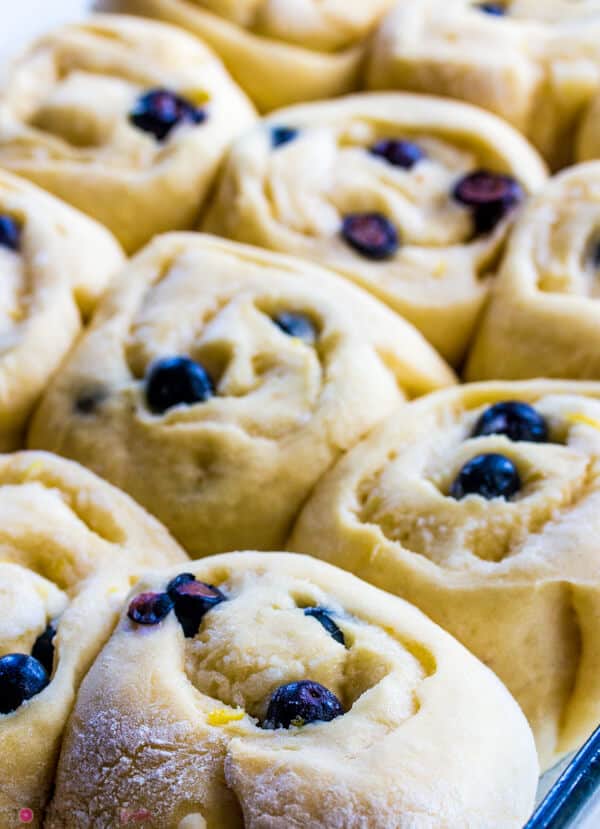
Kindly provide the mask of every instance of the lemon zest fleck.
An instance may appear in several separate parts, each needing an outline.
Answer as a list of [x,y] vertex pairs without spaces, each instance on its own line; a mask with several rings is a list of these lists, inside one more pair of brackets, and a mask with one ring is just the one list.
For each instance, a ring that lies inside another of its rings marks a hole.
[[581,412],[573,412],[566,415],[566,420],[574,424],[578,424],[585,425],[600,431],[600,420],[591,417]]
[[223,709],[216,709],[210,712],[207,716],[207,721],[209,725],[215,726],[226,725],[231,722],[241,721],[245,715],[245,711],[242,709],[238,709],[234,710],[222,708]]
[[44,469],[44,465],[42,461],[35,461],[26,468],[24,472],[24,476],[25,480],[29,480],[37,477]]

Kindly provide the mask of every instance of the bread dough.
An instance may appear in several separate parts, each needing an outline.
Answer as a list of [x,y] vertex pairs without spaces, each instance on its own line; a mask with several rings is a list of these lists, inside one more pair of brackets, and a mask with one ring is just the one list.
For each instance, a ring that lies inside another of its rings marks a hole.
[[50,791],[63,731],[80,682],[113,627],[123,600],[141,568],[158,567],[185,561],[185,556],[164,528],[129,498],[78,465],[45,453],[24,452],[0,457],[0,657],[10,653],[29,654],[36,639],[52,621],[58,630],[54,639],[54,671],[48,686],[10,714],[0,714],[0,826],[16,826],[20,809],[29,808],[34,812],[33,827],[40,827],[42,813]]
[[551,180],[525,209],[513,233],[487,310],[470,355],[466,371],[468,379],[525,379],[539,377],[557,377],[579,379],[600,379],[600,289],[598,279],[600,240],[600,162],[589,162],[569,169]]
[[[584,741],[600,719],[600,581],[598,574],[597,524],[600,513],[600,384],[540,381],[531,383],[469,385],[432,395],[407,407],[401,417],[392,417],[343,459],[319,485],[300,518],[289,547],[320,556],[389,591],[409,599],[495,671],[517,698],[534,731],[543,769]],[[447,494],[461,467],[476,456],[498,452],[516,463],[523,487],[512,500],[486,500],[478,495],[458,500]],[[550,432],[550,443],[512,442],[504,435],[470,438],[479,415],[495,402],[516,400],[532,404],[546,419]]]
[[582,114],[600,87],[600,2],[596,0],[510,0],[501,4],[507,8],[506,16],[486,14],[474,0],[402,0],[383,22],[374,43],[367,72],[367,86],[373,89],[399,88],[459,98],[481,106],[503,117],[528,136],[555,169],[573,161],[576,127]]
[[578,133],[576,150],[577,160],[582,162],[600,158],[600,94],[598,94],[587,109]]
[[[291,108],[277,113],[245,134],[232,148],[215,198],[204,221],[204,230],[245,242],[315,260],[363,286],[412,322],[450,362],[460,363],[489,290],[491,274],[505,240],[509,221],[501,220],[492,232],[474,236],[471,212],[452,197],[453,189],[462,176],[483,168],[515,177],[527,192],[536,191],[545,180],[545,169],[539,157],[515,130],[486,113],[460,103],[416,95],[386,94],[357,96]],[[339,231],[348,214],[376,211],[388,218],[396,229],[400,243],[396,253],[383,261],[369,260],[348,245]],[[368,150],[387,138],[413,141],[425,156],[410,169],[391,165]],[[296,138],[274,148],[270,128],[299,130]]]
[[21,447],[26,422],[43,389],[79,334],[84,319],[89,316],[113,275],[124,264],[124,257],[118,245],[105,228],[23,180],[0,170],[0,221],[4,216],[20,227],[20,242],[16,250],[0,242],[0,272],[3,276],[0,295],[0,451],[8,451]]
[[221,57],[234,78],[263,111],[306,100],[331,97],[348,92],[358,87],[361,65],[365,55],[368,35],[395,0],[246,0],[101,0],[99,6],[109,10],[152,17],[176,24],[205,40]]
[[[435,829],[519,829],[531,812],[537,780],[537,763],[532,737],[520,710],[497,678],[456,642],[413,607],[319,561],[298,555],[243,553],[207,558],[188,567],[198,580],[218,585],[228,599],[205,614],[195,638],[185,638],[173,612],[156,627],[138,627],[125,616],[84,682],[64,745],[47,829],[116,826],[118,815],[146,813],[146,826],[175,829],[193,826],[226,829],[333,829],[339,827]],[[320,682],[337,694],[347,713],[331,721],[270,731],[260,727],[268,698],[279,685],[306,679]],[[343,646],[302,608],[326,606],[346,640]],[[173,569],[146,578],[133,591],[162,591],[178,571]]]
[[[129,253],[141,246],[158,232],[193,226],[222,157],[232,139],[256,118],[252,105],[227,74],[219,61],[202,43],[171,26],[125,17],[98,16],[64,27],[38,40],[16,64],[0,96],[0,165],[22,175],[74,205],[109,227]],[[141,95],[156,88],[172,90],[200,109],[206,118],[200,123],[181,123],[162,140],[130,123],[130,115]]]
[[[136,498],[164,522],[187,549],[198,555],[243,548],[249,539],[258,548],[273,549],[284,544],[291,524],[312,487],[333,461],[408,396],[414,396],[454,382],[451,371],[413,328],[355,287],[310,264],[200,234],[170,234],[157,239],[139,255],[106,298],[86,336],[78,344],[38,410],[29,438],[31,446],[49,449],[81,461]],[[163,414],[152,414],[146,398],[148,369],[160,359],[185,354],[204,366],[216,385],[216,395],[197,405],[175,405]],[[287,335],[273,320],[280,312],[303,313],[315,328],[314,345]],[[74,410],[74,402],[88,389],[99,390],[98,406],[83,416]]]

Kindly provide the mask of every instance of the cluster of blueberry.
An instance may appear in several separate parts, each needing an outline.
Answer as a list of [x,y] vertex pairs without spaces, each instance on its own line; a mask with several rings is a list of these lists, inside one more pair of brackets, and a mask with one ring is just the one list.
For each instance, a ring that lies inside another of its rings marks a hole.
[[[165,592],[145,592],[134,597],[128,608],[128,618],[137,625],[152,626],[160,624],[173,610],[181,626],[185,637],[192,638],[197,635],[204,615],[228,598],[218,588],[197,580],[191,573],[183,573],[171,580],[167,586]],[[344,713],[341,703],[331,691],[312,679],[284,684],[276,689],[269,700],[266,717],[260,726],[267,729],[286,728],[319,721],[327,722]],[[305,616],[315,619],[339,645],[345,646],[344,634],[333,619],[330,611],[321,607],[309,607],[302,610]]]

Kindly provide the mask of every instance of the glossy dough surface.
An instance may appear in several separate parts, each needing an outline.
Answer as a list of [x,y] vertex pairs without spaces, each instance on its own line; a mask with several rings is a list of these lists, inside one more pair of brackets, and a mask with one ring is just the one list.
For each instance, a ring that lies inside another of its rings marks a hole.
[[19,239],[16,249],[0,243],[0,272],[2,276],[0,295],[0,452],[21,447],[26,421],[42,391],[81,330],[83,320],[90,315],[111,279],[124,262],[123,254],[115,240],[104,228],[61,202],[22,180],[0,170],[0,217],[16,223]]
[[[409,599],[489,665],[512,691],[532,725],[543,768],[587,739],[600,718],[598,622],[600,611],[598,526],[600,511],[600,385],[541,381],[529,384],[485,384],[466,386],[433,395],[406,408],[401,416],[392,417],[350,453],[324,478],[303,512],[291,540],[292,549],[322,557],[391,592]],[[499,453],[516,464],[523,488],[510,500],[486,500],[477,494],[458,500],[450,496],[451,486],[463,464],[484,453]],[[529,402],[547,420],[550,443],[512,442],[505,436],[470,437],[478,417],[492,404],[506,400]]]
[[[344,99],[291,108],[275,113],[235,143],[224,170],[216,196],[203,224],[207,231],[271,249],[313,259],[361,285],[410,320],[445,357],[456,364],[463,355],[490,287],[489,279],[505,241],[510,220],[504,217],[489,234],[475,235],[470,211],[451,195],[460,177],[482,168],[515,177],[526,193],[537,190],[546,179],[543,164],[533,149],[515,131],[492,116],[464,104],[415,95],[387,94],[352,96]],[[376,211],[391,221],[399,237],[399,250],[383,261],[372,261],[352,249],[340,235],[344,218],[350,214]],[[369,151],[379,140],[404,139],[415,143],[425,156],[410,169],[394,166]],[[270,128],[298,129],[296,138],[274,148]]]
[[103,9],[152,17],[176,24],[202,38],[217,51],[236,80],[263,111],[305,100],[331,97],[351,91],[358,86],[368,36],[395,0],[246,0],[129,0],[100,0],[99,4]]
[[374,44],[366,81],[371,88],[399,88],[459,98],[486,108],[505,118],[528,136],[555,168],[573,160],[575,129],[582,114],[600,87],[600,3],[596,0],[573,3],[566,0],[516,0],[501,4],[508,10],[504,16],[485,13],[474,0],[402,0],[383,22]]
[[[199,234],[172,234],[159,238],[135,258],[106,298],[86,336],[80,341],[37,412],[30,436],[30,445],[52,449],[82,462],[135,497],[164,522],[187,549],[199,555],[241,547],[249,537],[264,550],[284,545],[292,521],[313,485],[333,461],[408,396],[414,396],[454,382],[450,370],[412,327],[355,287],[309,264]],[[184,354],[203,364],[213,379],[217,393],[204,403],[174,406],[160,416],[149,411],[144,379],[155,360]],[[302,312],[312,323],[317,336],[314,346],[285,333],[272,319],[281,312]],[[96,407],[84,417],[73,412],[76,399],[89,393],[98,398]]]
[[[63,28],[38,40],[16,64],[0,96],[0,165],[35,182],[107,225],[130,253],[161,231],[193,226],[223,154],[233,138],[255,120],[252,105],[227,74],[219,60],[202,43],[173,27],[126,17],[99,16]],[[161,142],[128,120],[139,96],[154,88],[166,88],[180,94],[202,109],[206,117],[201,123],[180,124]]]
[[471,351],[467,366],[468,379],[563,377],[577,379],[600,379],[600,292],[597,288],[600,244],[600,162],[591,162],[570,168],[549,181],[545,188],[526,206],[511,237],[489,305]]
[[36,639],[52,621],[55,625],[53,673],[48,687],[9,714],[0,714],[0,826],[16,826],[18,810],[27,807],[34,811],[34,826],[41,826],[41,816],[51,785],[64,727],[81,680],[110,633],[124,597],[139,569],[184,562],[186,557],[164,528],[126,496],[78,465],[45,453],[24,452],[0,457],[0,657],[10,653],[29,653]]
[[[83,685],[64,746],[48,827],[113,827],[119,814],[145,813],[148,826],[186,829],[190,827],[308,829],[411,827],[417,829],[493,826],[497,829],[518,829],[531,811],[537,779],[537,765],[532,738],[521,712],[498,680],[455,641],[409,605],[323,563],[298,555],[244,553],[210,558],[187,566],[197,579],[217,585],[228,598],[205,615],[196,636],[186,639],[173,612],[158,626],[140,628],[125,616]],[[259,727],[268,697],[281,684],[302,679],[318,680],[338,695],[347,713],[333,720],[271,731]],[[344,635],[345,645],[334,640],[319,622],[303,613],[304,607],[325,605]],[[149,575],[133,592],[164,589],[177,570]]]

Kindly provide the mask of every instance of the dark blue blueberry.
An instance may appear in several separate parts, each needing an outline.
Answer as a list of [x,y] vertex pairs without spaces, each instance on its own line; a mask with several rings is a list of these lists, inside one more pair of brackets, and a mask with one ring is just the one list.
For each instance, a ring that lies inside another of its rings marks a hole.
[[591,256],[593,264],[596,268],[600,268],[600,242],[596,242],[592,250]]
[[273,321],[283,332],[291,337],[297,338],[302,340],[308,345],[314,345],[317,339],[317,333],[314,325],[311,319],[302,313],[282,312],[273,317]]
[[385,260],[394,256],[399,246],[399,238],[397,230],[386,217],[378,213],[361,213],[349,215],[344,219],[341,232],[344,239],[353,249],[366,258],[374,260]]
[[400,140],[391,139],[379,141],[368,150],[371,154],[384,159],[392,165],[406,169],[410,169],[426,157],[425,152],[416,143],[406,140]]
[[151,133],[159,141],[165,140],[173,129],[182,123],[195,124],[201,124],[207,117],[206,112],[183,97],[170,90],[158,88],[148,91],[139,97],[129,115],[130,122],[143,131]]
[[492,435],[504,435],[514,442],[532,442],[543,443],[548,442],[548,429],[545,419],[531,406],[525,403],[514,401],[508,401],[493,405],[485,411],[478,420],[473,432],[473,437],[480,437]]
[[465,464],[453,484],[450,493],[453,498],[460,500],[469,495],[478,495],[488,500],[499,498],[509,499],[521,490],[521,480],[515,464],[507,457],[497,454],[483,454],[475,457]]
[[196,580],[192,574],[185,573],[179,575],[168,584],[167,592],[174,605],[175,613],[182,627],[185,637],[192,638],[197,634],[202,620],[206,613],[220,603],[227,600],[226,596],[216,587]]
[[166,618],[173,608],[173,601],[170,596],[166,593],[145,592],[135,597],[130,603],[127,615],[135,624],[152,626],[160,623]]
[[16,710],[26,701],[42,692],[49,683],[49,675],[43,665],[34,657],[22,654],[8,654],[0,658],[0,714],[7,714]]
[[31,654],[44,668],[47,672],[49,676],[52,675],[54,658],[54,646],[53,641],[57,631],[53,625],[49,624],[45,630],[36,640],[32,649]]
[[276,689],[270,700],[266,717],[261,726],[267,729],[288,728],[292,725],[300,726],[315,722],[328,722],[345,713],[337,697],[325,687],[314,681],[305,680],[284,685]]
[[146,397],[149,408],[155,413],[161,414],[173,407],[183,404],[189,405],[201,402],[205,402],[215,394],[215,390],[212,380],[205,369],[201,365],[186,357],[171,357],[160,360],[151,366],[146,377]]
[[495,173],[485,170],[479,170],[465,176],[456,183],[453,194],[455,200],[471,209],[476,232],[480,234],[491,232],[506,215],[523,201],[524,193],[520,184],[512,177]]
[[274,149],[278,148],[296,139],[299,133],[299,130],[295,128],[284,126],[275,126],[271,128],[271,144]]
[[21,236],[22,229],[20,224],[12,217],[5,215],[0,215],[0,245],[14,251],[20,250]]
[[500,16],[504,16],[506,13],[506,8],[502,5],[498,3],[480,3],[475,7],[479,10],[490,15]]
[[304,615],[316,619],[336,642],[345,646],[345,639],[343,633],[331,617],[330,613],[326,608],[318,607],[310,607],[304,609]]

